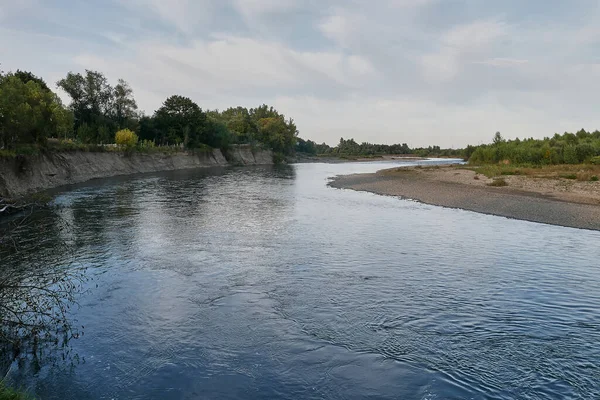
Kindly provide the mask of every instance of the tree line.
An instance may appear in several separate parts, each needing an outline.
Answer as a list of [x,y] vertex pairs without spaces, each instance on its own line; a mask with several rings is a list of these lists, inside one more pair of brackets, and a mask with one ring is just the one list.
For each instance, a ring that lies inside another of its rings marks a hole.
[[504,139],[500,132],[496,133],[491,144],[476,146],[468,146],[465,150],[465,157],[473,164],[485,164],[505,162],[516,164],[546,165],[592,163],[600,164],[600,131],[588,132],[582,129],[574,134],[566,132],[562,135],[557,133],[553,136],[540,139],[531,138],[522,140],[518,138],[511,140]]
[[206,148],[226,148],[233,144],[244,144],[261,145],[283,155],[291,155],[295,151],[298,131],[294,122],[272,107],[263,105],[253,108],[236,107],[225,110],[204,110],[190,98],[179,95],[169,96],[151,116],[139,112],[132,88],[126,81],[119,79],[115,86],[111,85],[105,75],[97,71],[86,70],[84,74],[70,72],[55,84],[70,98],[70,104],[65,106],[58,95],[40,78],[30,72],[17,70],[9,73],[0,72],[0,149],[14,150],[27,146],[45,146],[50,138],[83,144],[98,145],[114,143],[116,133],[125,130],[135,134],[135,140],[141,139],[141,144],[151,146],[176,146],[188,149]]
[[296,151],[300,153],[305,153],[313,155],[347,157],[366,157],[388,155],[415,155],[421,157],[463,157],[464,149],[443,149],[439,146],[433,146],[417,148],[410,148],[406,143],[389,145],[383,144],[375,144],[364,142],[359,144],[353,139],[345,139],[342,137],[337,146],[332,147],[324,143],[318,144],[310,140],[297,139]]
[[575,133],[556,134],[552,137],[506,140],[498,132],[490,145],[468,146],[464,149],[443,149],[438,146],[411,148],[405,143],[388,145],[363,142],[342,138],[335,147],[299,138],[296,124],[272,107],[262,105],[255,108],[233,107],[223,110],[204,110],[190,98],[179,95],[169,96],[151,116],[139,111],[132,89],[128,83],[120,78],[113,87],[102,72],[87,70],[83,74],[70,72],[55,84],[71,99],[69,105],[64,105],[59,96],[39,77],[30,72],[18,70],[6,73],[0,71],[0,149],[16,152],[28,146],[45,147],[50,137],[64,142],[88,145],[102,145],[114,143],[119,138],[129,146],[136,144],[143,147],[175,146],[187,149],[210,148],[224,148],[236,144],[260,145],[286,157],[298,153],[339,157],[365,157],[389,154],[411,154],[423,157],[442,156],[463,157],[473,163],[488,163],[509,162],[517,164],[572,164],[588,162],[600,163],[600,131],[587,132],[583,129]]

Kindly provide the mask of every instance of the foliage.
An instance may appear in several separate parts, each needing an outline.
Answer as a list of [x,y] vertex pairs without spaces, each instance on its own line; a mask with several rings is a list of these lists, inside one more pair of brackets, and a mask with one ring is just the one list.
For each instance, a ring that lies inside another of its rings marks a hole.
[[131,148],[135,146],[138,141],[138,137],[135,133],[128,129],[122,129],[115,134],[115,143],[120,146],[123,146]]
[[411,149],[406,143],[389,145],[379,144],[374,144],[366,142],[359,144],[353,139],[347,139],[341,138],[339,144],[333,148],[324,143],[319,144],[309,141],[300,144],[300,148],[310,155],[313,148],[316,154],[321,155],[329,155],[344,158],[381,156],[384,155],[415,155],[421,157],[462,157],[465,152],[461,149],[442,149],[438,146],[430,146],[426,148],[419,148]]
[[18,69],[12,74],[26,84],[30,81],[32,81],[38,84],[43,90],[47,91],[51,90],[50,89],[42,78],[36,76],[32,73],[28,71],[23,71]]
[[589,133],[582,129],[575,134],[571,133],[555,134],[552,138],[536,139],[531,138],[522,140],[518,139],[508,141],[500,138],[496,135],[492,144],[478,146],[470,153],[469,162],[473,164],[484,164],[505,163],[516,164],[545,165],[592,163],[600,163],[600,131]]
[[[154,146],[164,146],[169,149],[178,148],[194,149],[217,148],[227,149],[232,144],[242,144],[261,145],[285,156],[295,154],[298,132],[294,121],[287,118],[272,107],[264,105],[255,108],[235,107],[221,112],[217,110],[205,112],[192,99],[178,95],[169,96],[152,116],[139,115],[132,87],[121,78],[113,88],[105,75],[98,71],[86,70],[85,73],[70,72],[62,79],[57,82],[57,87],[64,91],[71,100],[68,108],[63,107],[59,99],[48,87],[44,81],[30,72],[20,71],[0,76],[0,150],[10,155],[16,154],[15,149],[23,144],[45,146],[47,138],[58,138],[75,141],[65,145],[69,148],[111,144],[117,131],[128,130],[139,136],[142,143],[137,149],[147,151]],[[312,152],[315,145],[307,149]],[[134,148],[129,140],[128,147]]]
[[296,149],[295,149],[297,153],[302,153],[310,155],[316,155],[317,153],[317,145],[314,141],[310,140],[306,140],[299,138],[298,137],[296,145]]
[[34,80],[22,82],[23,77],[18,77],[13,74],[8,74],[0,78],[0,147],[7,149],[13,149],[22,144],[34,144],[44,145],[48,137],[64,136],[71,131],[72,123],[72,116],[68,110],[63,107],[62,103],[56,94],[46,89]]
[[69,72],[66,77],[57,82],[57,86],[66,92],[71,99],[70,108],[74,114],[75,130],[78,139],[85,143],[108,143],[112,140],[114,131],[125,128],[133,130],[137,129],[137,104],[133,96],[133,91],[127,82],[121,79],[118,80],[118,84],[113,88],[103,74],[97,71],[86,70],[85,75]]

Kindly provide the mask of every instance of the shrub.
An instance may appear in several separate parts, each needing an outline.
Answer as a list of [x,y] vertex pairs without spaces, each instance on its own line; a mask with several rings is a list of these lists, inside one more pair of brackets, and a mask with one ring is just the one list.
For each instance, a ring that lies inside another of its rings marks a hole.
[[155,142],[152,140],[144,140],[140,142],[140,147],[144,149],[152,149],[156,147]]
[[564,163],[569,164],[576,164],[580,161],[577,154],[577,150],[575,146],[569,145],[564,148],[563,159],[564,159]]
[[119,131],[115,134],[115,140],[116,144],[120,146],[124,146],[130,148],[136,145],[138,141],[138,137],[135,133],[128,129],[124,129]]
[[508,184],[504,178],[496,178],[498,179],[494,179],[491,183],[488,183],[488,186],[499,187],[509,186],[508,185]]
[[596,182],[600,180],[600,178],[596,175],[595,175],[591,177],[590,180],[591,181]]

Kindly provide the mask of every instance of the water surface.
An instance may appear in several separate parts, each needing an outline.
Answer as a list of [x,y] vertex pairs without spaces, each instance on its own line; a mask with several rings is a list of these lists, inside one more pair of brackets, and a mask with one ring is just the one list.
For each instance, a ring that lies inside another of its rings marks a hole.
[[[68,223],[69,229],[60,231],[57,238],[70,243],[71,250],[48,258],[48,267],[83,264],[94,279],[72,318],[85,328],[85,336],[70,343],[82,361],[71,367],[59,364],[45,367],[35,375],[14,365],[7,377],[14,383],[26,385],[42,399],[197,399],[305,398],[498,399],[585,399],[600,398],[600,233],[539,224],[425,205],[391,197],[327,188],[327,177],[354,172],[372,172],[398,163],[348,163],[185,171],[105,180],[72,188],[57,197],[58,208],[44,216],[51,223]],[[22,232],[28,240],[43,240],[44,232]],[[16,257],[9,262],[27,262]]]

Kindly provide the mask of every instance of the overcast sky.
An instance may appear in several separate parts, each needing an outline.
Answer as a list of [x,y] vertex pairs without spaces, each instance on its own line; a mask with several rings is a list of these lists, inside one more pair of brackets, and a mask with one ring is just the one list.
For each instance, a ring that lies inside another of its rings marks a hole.
[[412,146],[436,144],[449,148],[490,141],[497,130],[507,137],[549,136],[556,132],[600,129],[600,12],[599,0],[130,0],[52,1],[48,0],[0,0],[0,61],[2,70],[26,69],[42,77],[52,86],[69,71],[101,70],[114,85],[119,77],[131,83],[139,106],[149,115],[172,93],[189,96],[205,109],[271,104],[296,121],[302,137],[335,145],[341,136],[362,141],[387,143],[406,142]]

